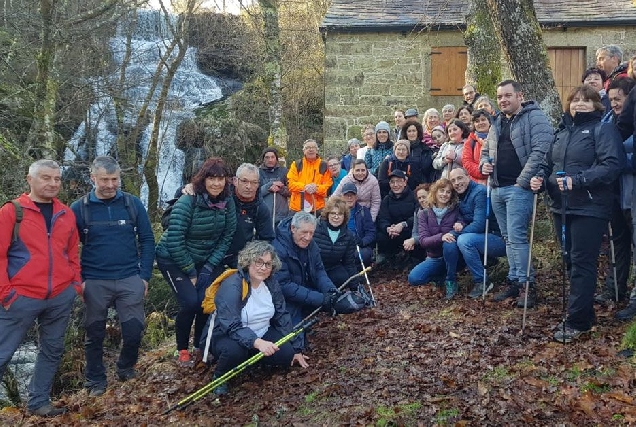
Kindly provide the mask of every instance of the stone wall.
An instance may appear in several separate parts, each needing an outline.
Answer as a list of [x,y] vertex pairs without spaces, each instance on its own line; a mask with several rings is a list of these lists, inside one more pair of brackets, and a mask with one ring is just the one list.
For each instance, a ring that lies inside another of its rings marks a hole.
[[[439,110],[446,103],[461,104],[461,96],[430,96],[430,47],[464,46],[461,31],[425,31],[404,33],[346,33],[330,32],[325,35],[325,91],[324,136],[326,152],[341,152],[345,150],[347,139],[354,137],[360,138],[360,128],[367,123],[376,123],[380,120],[387,120],[392,126],[394,109],[417,107],[421,115],[427,108],[434,107]],[[627,56],[636,51],[636,30],[632,28],[592,28],[554,29],[544,31],[544,39],[548,47],[586,47],[588,64],[594,64],[596,48],[608,44],[617,44],[625,49]]]

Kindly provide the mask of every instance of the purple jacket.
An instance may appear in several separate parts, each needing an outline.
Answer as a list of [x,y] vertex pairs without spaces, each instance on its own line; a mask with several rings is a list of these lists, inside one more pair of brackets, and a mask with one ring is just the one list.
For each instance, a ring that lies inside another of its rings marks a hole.
[[438,258],[443,256],[442,243],[442,236],[453,229],[453,225],[458,222],[464,224],[458,206],[456,206],[451,210],[447,211],[439,225],[432,209],[425,209],[419,212],[418,217],[418,238],[420,246],[425,249],[427,253],[427,257],[434,258]]

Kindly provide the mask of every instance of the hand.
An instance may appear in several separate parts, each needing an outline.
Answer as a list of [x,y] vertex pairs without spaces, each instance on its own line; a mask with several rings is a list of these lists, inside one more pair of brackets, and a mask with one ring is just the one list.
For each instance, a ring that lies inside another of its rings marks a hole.
[[209,286],[212,282],[213,278],[213,268],[209,264],[205,264],[202,268],[195,282],[195,287],[199,288],[200,287],[205,287]]
[[559,186],[560,191],[568,190],[572,190],[572,178],[568,176],[567,176],[563,178],[557,178],[557,182]]
[[396,234],[397,235],[401,234],[404,228],[404,224],[402,223],[398,223],[400,224],[395,224],[393,225],[393,229]]
[[269,188],[269,192],[271,192],[276,193],[280,191],[280,187],[277,185],[275,184],[271,184],[273,185]]
[[305,185],[304,190],[306,192],[309,194],[313,194],[316,193],[317,189],[317,185],[313,183],[312,183]]
[[535,176],[536,177],[532,177],[530,181],[530,187],[533,192],[535,192],[539,191],[543,183],[543,179],[544,178]]
[[459,233],[460,232],[463,230],[463,225],[460,223],[456,223],[453,225],[453,229],[454,231]]
[[148,282],[146,280],[142,279],[142,283],[143,282],[145,287],[144,296],[145,298],[148,294]]
[[266,356],[272,356],[275,352],[279,350],[279,347],[275,344],[269,341],[266,341],[260,338],[257,338],[254,343],[254,347]]
[[192,183],[187,183],[182,190],[182,194],[186,194],[192,196],[194,196],[195,195],[194,188]]
[[456,241],[455,237],[450,233],[447,233],[442,236],[442,241],[448,243],[452,243]]
[[445,156],[448,164],[449,163],[451,162],[455,159],[456,155],[456,152],[453,150],[450,151],[448,151]]
[[491,164],[493,163],[484,163],[482,166],[481,171],[483,175],[490,175],[494,170],[494,166]]
[[410,239],[406,239],[403,244],[403,247],[405,251],[409,251],[414,250],[415,244],[415,239],[413,238],[408,238]]
[[334,307],[333,307],[340,295],[340,293],[336,290],[338,289],[333,289],[323,295],[323,300],[322,307],[323,311],[330,312],[330,313],[334,312]]
[[197,278],[198,277],[193,277],[195,278],[191,278],[192,285],[195,286],[196,286]]
[[307,362],[309,358],[301,353],[296,353],[298,354],[295,354],[291,362],[290,366],[293,366],[295,362],[299,365],[304,368],[306,368],[309,366]]
[[274,181],[273,184],[274,185],[278,187],[279,189],[283,187],[284,187],[284,183],[281,181]]

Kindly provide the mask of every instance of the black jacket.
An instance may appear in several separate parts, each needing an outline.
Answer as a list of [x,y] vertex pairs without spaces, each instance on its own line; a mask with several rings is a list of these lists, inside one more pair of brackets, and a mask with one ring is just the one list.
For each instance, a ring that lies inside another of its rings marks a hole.
[[410,188],[413,190],[421,183],[428,183],[432,182],[435,171],[432,165],[433,159],[433,151],[424,142],[416,141],[415,143],[411,142],[411,148],[410,155],[412,168],[408,183]]
[[356,249],[356,240],[352,233],[347,227],[346,223],[341,226],[336,242],[332,242],[329,233],[328,221],[321,219],[318,224],[314,236],[314,240],[317,244],[320,250],[320,257],[327,272],[339,265],[344,266],[350,277],[357,273],[356,262],[357,258]]
[[388,158],[382,161],[382,162],[378,168],[378,180],[380,188],[381,197],[383,198],[390,192],[389,179],[389,174],[394,170],[399,169],[403,171],[408,178],[407,183],[412,190],[415,188],[411,186],[412,165],[410,156],[403,160],[399,160],[394,154]]
[[416,200],[413,193],[407,185],[401,194],[396,194],[391,191],[382,201],[376,223],[379,231],[385,230],[391,225],[406,221],[409,236],[413,227],[414,213],[416,209],[419,205]]
[[[596,111],[587,113],[577,113],[574,118],[568,112],[564,115],[552,145],[547,153],[541,168],[548,177],[547,190],[552,202],[551,207],[553,212],[561,213],[562,195],[558,188],[556,172],[565,171],[567,176],[572,177],[573,189],[567,192],[566,214],[596,217],[609,220],[611,216],[611,208],[614,196],[613,185],[623,169],[626,159],[621,137],[615,125],[608,123],[599,123],[603,112]],[[595,130],[597,126],[601,126],[600,131]]]

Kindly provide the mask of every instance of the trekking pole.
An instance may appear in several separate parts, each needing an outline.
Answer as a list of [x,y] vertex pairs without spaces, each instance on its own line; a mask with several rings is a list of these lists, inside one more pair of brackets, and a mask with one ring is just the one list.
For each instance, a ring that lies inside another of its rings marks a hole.
[[523,335],[525,330],[528,298],[530,279],[530,275],[532,259],[532,249],[536,216],[538,192],[534,192],[533,199],[533,204],[532,217],[530,231],[528,262],[526,272],[525,292],[524,305],[522,320],[522,327],[521,334]]
[[272,226],[275,233],[276,228],[275,225],[276,210],[276,206],[277,192],[274,192],[273,195],[272,217]]
[[[371,267],[368,267],[350,277],[339,287],[336,289],[340,292],[343,289],[355,278],[362,275],[366,274],[366,272],[371,270]],[[303,319],[296,325],[295,324],[294,329],[298,328],[318,313],[319,313],[322,307],[318,307]]]
[[613,277],[615,292],[615,301],[618,302],[619,300],[619,296],[617,280],[617,272],[615,256],[615,248],[613,238],[613,229],[611,225],[611,220],[608,224],[608,230],[610,246],[611,261],[613,272]]
[[316,207],[315,198],[315,194],[313,193],[311,194],[312,200],[312,208],[314,215],[316,218],[318,217]]
[[[487,290],[487,262],[488,244],[489,222],[491,203],[491,174],[489,174],[487,180],[487,192],[486,215],[485,234],[483,264],[483,272],[482,295],[482,301],[486,301],[485,300],[486,295],[490,289],[490,286]],[[492,158],[489,158],[489,163],[492,163]]]
[[563,336],[565,336],[566,312],[566,287],[567,265],[566,230],[566,217],[567,195],[567,185],[566,174],[563,170],[556,173],[557,178],[561,178],[563,189],[561,192],[561,234],[562,256],[562,328]]
[[[177,409],[182,410],[188,406],[204,397],[216,388],[242,372],[248,367],[258,362],[265,356],[261,351],[219,377],[215,379],[203,387],[191,394],[163,412],[163,416]],[[298,327],[293,329],[290,333],[278,340],[275,344],[278,348],[293,339],[319,320],[316,318],[310,320],[301,322]]]
[[362,268],[363,268],[365,280],[370,293],[371,301],[371,306],[373,307],[377,305],[375,300],[370,282],[368,276],[366,272],[366,269],[361,252],[359,245],[356,245],[357,251]]

